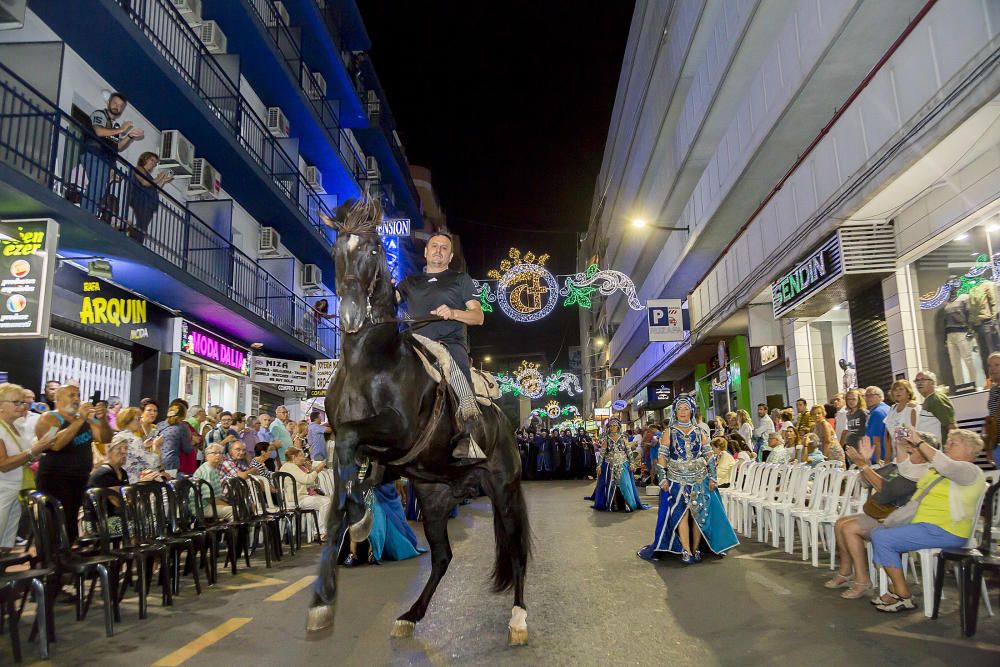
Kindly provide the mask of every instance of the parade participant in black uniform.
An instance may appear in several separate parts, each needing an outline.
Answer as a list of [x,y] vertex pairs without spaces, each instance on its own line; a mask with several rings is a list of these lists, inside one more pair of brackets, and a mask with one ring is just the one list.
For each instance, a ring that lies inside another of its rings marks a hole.
[[406,310],[412,318],[439,316],[442,320],[421,325],[417,333],[445,345],[461,373],[452,373],[452,381],[460,401],[460,415],[465,427],[456,437],[456,448],[453,454],[458,459],[480,459],[486,457],[472,439],[473,426],[480,413],[472,390],[467,335],[467,326],[478,326],[484,324],[484,316],[473,281],[466,273],[450,268],[454,247],[451,235],[440,231],[429,238],[425,250],[426,266],[422,274],[408,276],[397,287],[399,298],[406,303]]

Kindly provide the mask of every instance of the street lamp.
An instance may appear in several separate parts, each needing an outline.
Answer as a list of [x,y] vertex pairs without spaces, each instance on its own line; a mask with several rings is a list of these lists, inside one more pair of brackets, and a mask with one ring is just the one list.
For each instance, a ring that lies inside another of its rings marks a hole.
[[648,227],[659,230],[668,231],[689,231],[689,227],[666,226],[650,223],[641,218],[636,218],[631,221],[634,228],[643,228]]
[[483,360],[485,364],[486,363],[490,363],[492,360],[491,356],[485,356]]

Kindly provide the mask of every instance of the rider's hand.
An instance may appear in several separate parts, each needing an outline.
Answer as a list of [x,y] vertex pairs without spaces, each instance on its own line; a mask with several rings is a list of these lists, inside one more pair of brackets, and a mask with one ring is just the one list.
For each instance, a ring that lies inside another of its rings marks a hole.
[[437,308],[431,311],[431,315],[434,315],[440,317],[445,320],[449,320],[453,319],[453,310],[449,307],[445,305],[442,305]]

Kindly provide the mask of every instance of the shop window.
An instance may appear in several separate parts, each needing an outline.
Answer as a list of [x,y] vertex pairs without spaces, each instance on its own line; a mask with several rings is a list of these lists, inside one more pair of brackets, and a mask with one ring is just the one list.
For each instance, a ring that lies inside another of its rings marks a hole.
[[1000,226],[993,220],[956,236],[910,265],[910,276],[917,298],[918,338],[924,365],[937,374],[939,387],[951,394],[982,390],[986,385],[987,356],[1000,349],[997,321],[997,263],[1000,259],[995,246],[1000,240]]
[[239,381],[234,377],[227,374],[214,373],[207,373],[206,382],[206,391],[207,401],[209,405],[220,405],[226,410],[234,411],[238,409],[238,391]]
[[189,363],[181,362],[180,369],[180,395],[188,402],[189,406],[204,405],[202,401],[202,371],[200,367]]

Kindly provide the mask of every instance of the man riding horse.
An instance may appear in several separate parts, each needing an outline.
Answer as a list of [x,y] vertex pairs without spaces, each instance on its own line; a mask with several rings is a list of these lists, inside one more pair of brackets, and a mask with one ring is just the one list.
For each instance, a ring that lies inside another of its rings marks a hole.
[[454,255],[454,243],[451,235],[446,232],[437,232],[428,239],[425,249],[426,266],[422,274],[408,276],[397,287],[397,301],[403,301],[410,316],[416,318],[436,316],[442,320],[423,323],[418,330],[419,334],[444,345],[452,357],[456,371],[451,373],[451,382],[459,398],[460,413],[464,423],[462,431],[455,436],[456,448],[452,455],[461,461],[473,462],[484,459],[485,455],[473,439],[472,434],[479,410],[473,391],[469,361],[467,326],[481,326],[484,322],[484,316],[473,281],[467,273],[449,268]]

